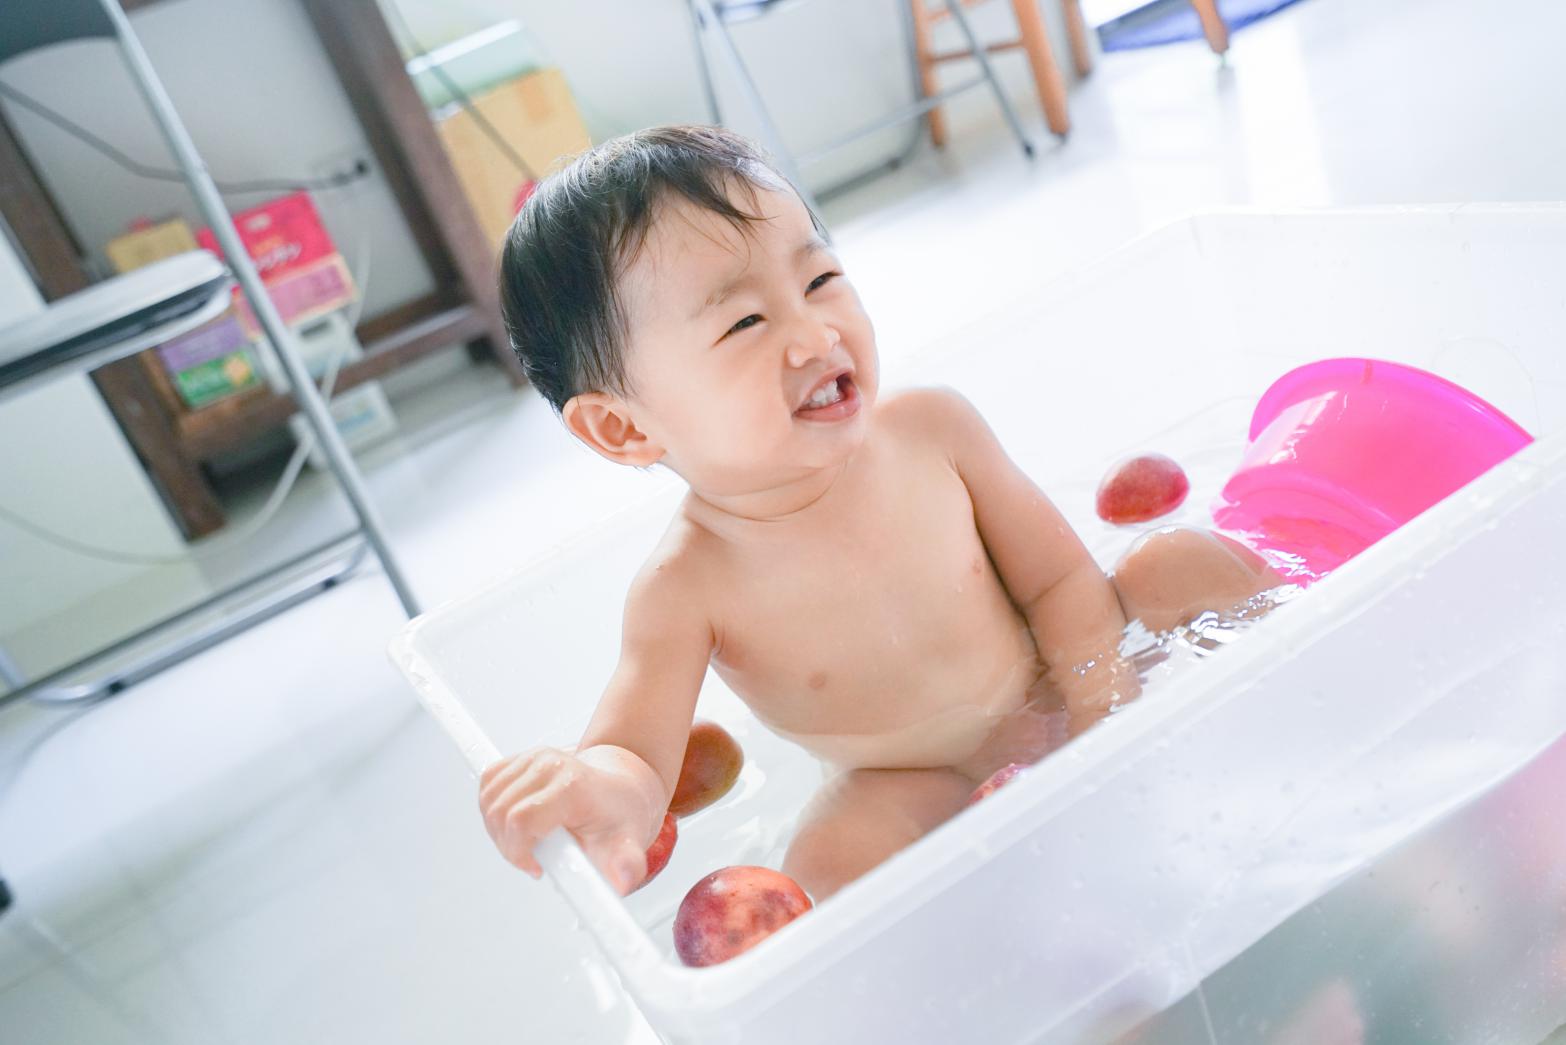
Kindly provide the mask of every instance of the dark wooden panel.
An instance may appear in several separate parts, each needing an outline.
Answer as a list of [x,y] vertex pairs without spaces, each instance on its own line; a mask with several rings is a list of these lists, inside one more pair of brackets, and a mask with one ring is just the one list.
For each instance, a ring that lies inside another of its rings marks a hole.
[[0,212],[32,266],[45,300],[53,300],[85,288],[91,283],[81,261],[81,251],[57,208],[4,116],[0,113]]
[[369,346],[413,323],[420,321],[461,303],[438,293],[418,298],[395,307],[359,323],[355,331],[358,340],[362,346]]
[[460,287],[460,297],[475,304],[485,318],[487,339],[495,346],[494,357],[518,385],[524,380],[520,364],[509,351],[500,312],[494,255],[474,214],[422,100],[405,70],[404,60],[374,0],[301,0],[340,78],[432,273],[440,285]]
[[174,422],[138,358],[127,358],[94,371],[91,376],[186,538],[194,539],[216,531],[225,524],[225,514],[198,465],[181,448]]

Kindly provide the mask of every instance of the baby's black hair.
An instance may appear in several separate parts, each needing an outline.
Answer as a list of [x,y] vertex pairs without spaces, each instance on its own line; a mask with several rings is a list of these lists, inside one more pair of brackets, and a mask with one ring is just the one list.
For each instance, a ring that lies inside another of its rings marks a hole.
[[[617,291],[617,281],[640,250],[661,205],[679,199],[721,216],[741,230],[765,216],[755,212],[756,191],[789,188],[788,181],[757,145],[723,128],[703,126],[666,126],[635,132],[598,145],[540,183],[511,226],[502,252],[500,280],[501,305],[510,341],[532,383],[558,412],[575,395],[592,391],[629,393],[625,366],[626,316]],[[752,204],[748,211],[734,203],[736,197]]]

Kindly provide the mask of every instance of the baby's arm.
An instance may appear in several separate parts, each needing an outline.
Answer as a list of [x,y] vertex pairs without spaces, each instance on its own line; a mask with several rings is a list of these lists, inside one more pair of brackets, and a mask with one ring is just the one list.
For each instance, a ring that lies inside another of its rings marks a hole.
[[645,851],[657,833],[677,781],[698,694],[713,645],[712,629],[679,570],[654,562],[635,581],[626,601],[620,661],[575,752],[541,748],[489,766],[480,779],[480,806],[490,835],[505,858],[536,877],[541,871],[532,851],[539,840],[557,826],[572,831],[588,856],[622,894],[638,885],[645,873]]
[[977,411],[956,393],[942,390],[914,393],[927,398],[926,406],[971,497],[979,533],[1007,591],[1026,618],[1052,683],[1065,699],[1072,732],[1077,734],[1106,715],[1115,705],[1135,698],[1140,693],[1136,674],[1118,653],[1126,620],[1114,586],[1046,495],[1011,460]]

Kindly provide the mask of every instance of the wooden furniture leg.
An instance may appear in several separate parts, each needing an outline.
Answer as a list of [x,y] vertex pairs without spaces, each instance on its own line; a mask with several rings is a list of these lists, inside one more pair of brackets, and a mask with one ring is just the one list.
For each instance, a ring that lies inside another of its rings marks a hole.
[[1093,71],[1093,58],[1088,29],[1080,5],[1080,0],[1062,0],[1062,8],[1072,54],[1074,70],[1079,78],[1086,78]]
[[1052,52],[1038,0],[1012,0],[1012,5],[1038,93],[1050,131],[1063,137],[1069,132],[1070,124],[1065,84]]
[[1229,48],[1229,35],[1227,26],[1217,8],[1216,0],[1190,0],[1201,22],[1202,28],[1211,49],[1216,54],[1223,56]]
[[194,540],[223,528],[226,516],[200,465],[181,451],[174,417],[166,407],[140,359],[132,357],[95,370],[90,376],[134,449],[145,470],[187,541]]
[[[936,62],[932,39],[933,20],[924,0],[910,0],[916,54],[923,94],[928,98],[939,93],[940,87],[935,72]],[[938,106],[925,113],[933,147],[943,148],[947,141],[947,131],[943,108]]]

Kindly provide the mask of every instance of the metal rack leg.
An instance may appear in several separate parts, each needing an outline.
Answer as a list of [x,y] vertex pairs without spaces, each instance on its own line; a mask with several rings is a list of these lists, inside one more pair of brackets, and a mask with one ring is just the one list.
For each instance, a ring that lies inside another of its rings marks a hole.
[[709,0],[690,0],[702,20],[702,25],[714,30],[724,54],[735,74],[749,106],[761,124],[763,137],[768,148],[809,208],[819,217],[821,208],[805,186],[792,156],[787,149],[753,80],[727,28],[716,13]]
[[101,0],[102,7],[115,27],[118,42],[140,92],[149,105],[237,279],[285,369],[297,401],[309,421],[332,470],[359,521],[362,534],[375,553],[404,611],[411,617],[419,613],[419,603],[395,559],[381,521],[361,477],[336,428],[327,405],[295,350],[292,334],[273,305],[196,148],[116,0]]
[[705,100],[712,124],[721,126],[723,122],[721,110],[712,77],[710,65],[707,58],[703,30],[703,15],[693,0],[687,0],[687,8],[690,15],[695,53]]

